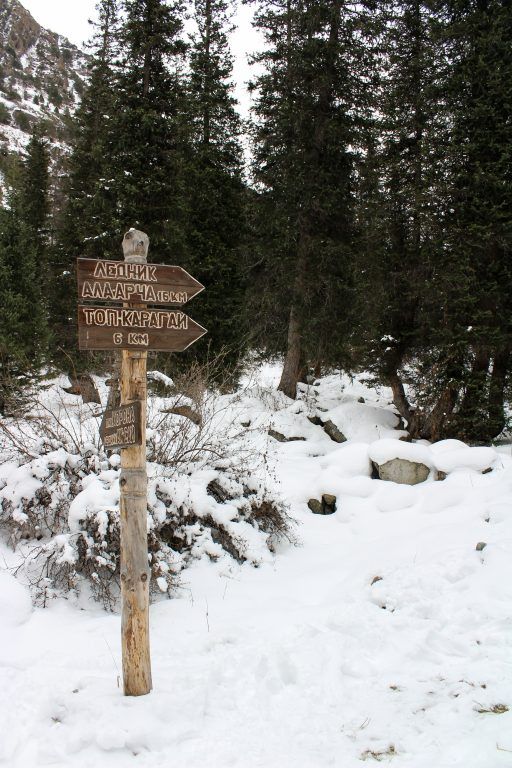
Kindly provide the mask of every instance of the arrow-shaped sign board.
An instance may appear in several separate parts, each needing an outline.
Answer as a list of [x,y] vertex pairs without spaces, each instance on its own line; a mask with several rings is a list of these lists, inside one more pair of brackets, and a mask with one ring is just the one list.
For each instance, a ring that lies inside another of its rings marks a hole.
[[204,335],[208,331],[179,310],[159,310],[155,309],[100,306],[78,306],[79,346],[80,350],[101,350],[124,349],[144,351],[183,351]]
[[90,301],[131,302],[154,305],[181,306],[189,301],[203,290],[204,286],[182,268],[177,266],[142,264],[132,264],[127,262],[78,258],[77,263],[78,291],[80,300]]

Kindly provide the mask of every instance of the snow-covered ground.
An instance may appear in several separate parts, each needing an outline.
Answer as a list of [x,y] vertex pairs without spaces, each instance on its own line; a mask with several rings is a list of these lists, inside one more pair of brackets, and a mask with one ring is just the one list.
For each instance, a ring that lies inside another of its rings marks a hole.
[[[294,404],[272,391],[276,370],[267,367],[226,412],[247,425],[247,442],[266,455],[262,472],[288,503],[298,526],[299,547],[281,543],[275,553],[262,556],[259,566],[240,565],[226,555],[214,562],[202,555],[182,571],[179,593],[170,601],[164,597],[150,607],[154,692],[143,698],[124,698],[120,686],[120,619],[94,605],[55,599],[46,609],[32,607],[27,589],[6,570],[0,573],[0,766],[31,768],[36,766],[176,768],[356,768],[363,760],[411,768],[495,768],[512,765],[512,557],[512,459],[509,446],[496,453],[476,454],[459,445],[405,446],[399,450],[420,449],[434,468],[441,462],[448,477],[411,487],[372,479],[369,455],[381,452],[386,459],[401,433],[387,394],[334,375],[307,389]],[[337,496],[337,512],[324,516],[311,514],[306,502],[323,494]],[[331,420],[349,439],[338,445],[306,417],[316,415]],[[0,560],[6,567],[15,564],[17,555],[2,544]],[[283,443],[268,436],[269,427],[286,436],[307,438]],[[491,472],[480,471],[491,456]]]

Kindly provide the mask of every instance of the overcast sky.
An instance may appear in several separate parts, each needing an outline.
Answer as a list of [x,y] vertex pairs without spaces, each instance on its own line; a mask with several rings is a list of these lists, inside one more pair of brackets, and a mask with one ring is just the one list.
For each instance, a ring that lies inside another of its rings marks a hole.
[[95,10],[96,0],[21,0],[22,5],[28,10],[40,24],[46,28],[65,36],[78,46],[82,47],[84,41],[90,37],[90,28],[87,20],[96,16]]
[[[83,47],[84,42],[90,38],[92,30],[87,20],[96,18],[95,4],[97,0],[20,0],[22,4],[34,17],[38,23],[46,28],[65,36],[78,47]],[[251,22],[252,10],[240,3],[235,21],[239,27],[232,37],[232,48],[236,59],[234,75],[237,83],[237,98],[241,102],[242,114],[246,115],[249,107],[249,98],[245,87],[245,83],[251,75],[250,68],[247,63],[247,52],[253,52],[258,45],[258,39],[251,28]]]

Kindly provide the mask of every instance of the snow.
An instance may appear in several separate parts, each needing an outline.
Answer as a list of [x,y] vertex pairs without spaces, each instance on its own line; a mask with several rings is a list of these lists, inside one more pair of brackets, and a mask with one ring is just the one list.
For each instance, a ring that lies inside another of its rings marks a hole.
[[434,455],[437,468],[441,471],[448,473],[461,468],[471,469],[480,472],[493,466],[498,457],[494,449],[487,447],[469,447],[460,441],[452,440],[444,440],[432,446],[431,450]]
[[429,467],[433,466],[431,453],[428,447],[420,444],[409,443],[392,439],[384,439],[376,441],[370,445],[369,453],[371,460],[380,465],[382,465],[394,459],[401,459],[411,462],[422,463]]
[[[281,542],[275,552],[263,551],[257,530],[245,531],[252,560],[241,566],[211,542],[198,542],[197,556],[181,574],[181,586],[173,599],[157,598],[150,609],[154,691],[148,697],[124,698],[120,689],[120,616],[103,612],[96,603],[53,600],[44,608],[32,608],[27,587],[11,575],[20,555],[0,543],[0,677],[1,767],[22,768],[52,765],[73,768],[177,765],[189,768],[357,768],[365,761],[407,768],[499,768],[511,765],[512,737],[512,632],[509,613],[512,600],[512,455],[451,440],[430,445],[404,443],[387,392],[376,393],[357,380],[332,375],[303,390],[295,403],[272,391],[278,366],[269,366],[246,378],[237,398],[226,396],[218,424],[251,420],[243,438],[251,452],[264,454],[264,464],[247,479],[253,486],[265,482],[288,501],[300,541],[298,547]],[[154,476],[149,493],[169,492],[179,504],[192,504],[198,515],[212,514],[233,527],[233,503],[218,504],[204,489],[217,473],[206,464],[186,476]],[[97,472],[86,477],[69,513],[75,526],[86,509],[100,515],[118,503],[118,462],[102,469],[99,460]],[[429,480],[412,487],[371,479],[370,459],[384,461],[396,457],[422,461],[449,474],[443,481]],[[0,467],[2,499],[27,499],[46,480],[43,466],[37,479],[11,461]],[[325,493],[337,495],[337,512],[327,516],[312,515],[306,501]],[[331,418],[350,438],[337,445],[307,415]],[[281,444],[267,435],[271,426],[306,440]],[[62,464],[63,455],[55,452],[50,461]],[[220,556],[213,562],[204,554],[209,550]],[[156,584],[165,594],[167,581]]]

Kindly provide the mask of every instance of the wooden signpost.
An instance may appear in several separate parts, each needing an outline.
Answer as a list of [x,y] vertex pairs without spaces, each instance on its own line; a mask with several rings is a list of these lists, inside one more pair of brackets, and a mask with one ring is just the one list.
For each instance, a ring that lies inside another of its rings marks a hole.
[[[146,404],[147,396],[147,354],[148,350],[183,351],[207,332],[180,310],[148,309],[147,305],[181,306],[203,290],[203,286],[180,267],[146,264],[149,240],[145,233],[132,229],[123,238],[124,261],[79,259],[77,267],[79,299],[86,303],[78,307],[79,347],[85,350],[121,350],[121,372],[120,377],[121,407],[106,410],[100,430],[106,449],[121,448],[120,504],[122,631],[122,647],[124,694],[137,696],[149,693],[152,687],[149,635],[149,572],[147,542]],[[96,306],[102,301],[123,306]]]

